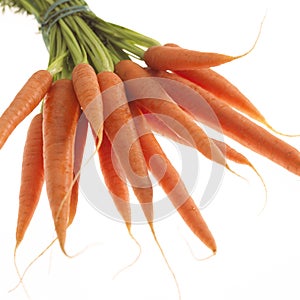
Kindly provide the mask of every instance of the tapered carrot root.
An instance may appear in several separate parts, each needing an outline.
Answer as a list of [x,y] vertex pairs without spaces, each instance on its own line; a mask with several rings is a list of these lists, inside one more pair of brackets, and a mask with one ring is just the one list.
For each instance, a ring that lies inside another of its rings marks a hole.
[[33,216],[40,197],[41,192],[44,181],[43,152],[42,122],[42,114],[38,113],[32,120],[28,130],[26,141],[23,154],[23,158],[20,190],[19,197],[19,208],[16,235],[16,249],[23,239],[25,233]]
[[178,48],[166,46],[152,46],[145,51],[143,58],[147,65],[153,69],[158,70],[179,70],[194,69],[211,67],[216,66],[233,61],[238,57],[215,53],[207,52],[203,52],[181,48]]
[[[167,91],[178,104],[182,106],[183,109],[187,111],[198,121],[219,130],[211,120],[205,113],[205,108],[208,104],[214,112],[220,122],[223,132],[229,137],[235,140],[244,146],[267,158],[291,172],[297,175],[300,175],[300,154],[298,150],[269,132],[263,128],[236,111],[227,104],[214,96],[199,86],[173,73],[161,72],[156,72],[156,76],[167,78],[184,85],[190,89],[190,91],[186,90],[185,95],[180,95],[173,93],[169,85],[163,86]],[[204,107],[200,99],[189,97],[195,93],[207,101]]]
[[256,39],[254,43],[250,49],[241,55],[233,56],[218,53],[208,52],[202,52],[178,47],[174,44],[170,43],[162,46],[153,46],[147,49],[144,54],[143,58],[147,65],[151,68],[155,70],[169,70],[173,71],[184,70],[191,70],[202,68],[207,68],[221,65],[243,57],[247,55],[252,52],[255,47],[260,36],[264,19],[263,19]]
[[148,172],[146,164],[137,134],[136,130],[128,104],[124,86],[121,79],[114,72],[102,72],[97,75],[100,88],[102,93],[104,113],[105,117],[104,124],[105,131],[114,151],[135,194],[142,206],[142,208],[148,222],[150,224],[153,220],[153,215],[152,196],[153,198],[152,184]]
[[62,79],[56,81],[52,86],[45,100],[43,111],[43,129],[44,151],[44,164],[46,188],[51,210],[58,239],[62,250],[65,254],[64,248],[66,236],[66,231],[69,223],[70,209],[71,189],[74,176],[73,172],[74,168],[74,146],[76,127],[80,112],[80,107],[73,89],[72,81],[67,79]]
[[129,200],[129,193],[124,172],[121,167],[119,162],[116,157],[113,158],[114,153],[110,142],[105,133],[104,132],[102,142],[98,152],[101,170],[105,181],[105,183],[115,204],[117,209],[125,222],[125,223],[130,233],[131,221],[131,212]]
[[[130,104],[135,117],[136,127],[139,132],[139,139],[140,139],[143,151],[148,167],[156,178],[170,200],[185,222],[199,239],[214,252],[216,252],[217,247],[214,239],[193,199],[191,198],[182,181],[179,174],[170,162],[152,133],[148,127],[146,121],[143,116],[139,111],[135,103]],[[162,169],[165,172],[162,174]]]
[[32,75],[17,94],[7,109],[5,110],[0,118],[0,150],[4,144],[13,131],[34,109],[41,101],[44,97],[51,85],[52,81],[52,75],[48,71],[44,70],[39,70]]
[[73,173],[74,175],[74,179],[76,179],[72,188],[70,203],[69,226],[73,223],[74,218],[76,214],[78,201],[79,187],[80,176],[79,174],[81,170],[82,162],[87,135],[88,126],[88,122],[84,115],[82,113],[81,116],[78,122],[76,130],[76,133],[74,145],[74,169]]

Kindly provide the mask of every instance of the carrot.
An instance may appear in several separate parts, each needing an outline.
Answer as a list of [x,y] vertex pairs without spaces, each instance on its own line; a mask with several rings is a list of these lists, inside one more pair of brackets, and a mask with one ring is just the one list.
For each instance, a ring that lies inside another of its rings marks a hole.
[[43,111],[43,129],[44,151],[44,164],[46,189],[57,235],[61,248],[65,254],[64,246],[66,237],[66,230],[68,225],[70,213],[70,206],[71,190],[74,174],[73,175],[74,165],[74,146],[76,127],[80,112],[80,107],[75,94],[71,80],[65,79],[55,81],[45,99]]
[[[224,77],[215,71],[210,68],[202,68],[195,70],[179,70],[174,72],[183,77],[195,83],[224,101],[233,107],[246,114],[252,118],[262,123],[267,124],[265,118],[251,102],[241,91]],[[180,47],[175,44],[167,44],[167,46],[174,47]]]
[[130,233],[131,221],[131,215],[129,199],[129,193],[124,172],[121,167],[119,161],[115,158],[113,158],[114,154],[111,144],[108,138],[104,132],[102,142],[98,152],[101,170],[107,187],[114,202],[127,227],[127,228]]
[[44,97],[51,85],[52,81],[52,75],[46,70],[39,70],[32,75],[20,90],[6,110],[5,110],[0,118],[0,149],[2,148],[6,141],[13,131],[34,109],[40,102]]
[[44,181],[43,154],[42,122],[42,114],[38,113],[31,121],[27,134],[23,155],[20,192],[19,193],[19,207],[16,234],[16,244],[15,248],[17,248],[23,239],[26,231],[33,216],[40,197],[41,192]]
[[127,101],[125,90],[122,81],[115,73],[106,71],[108,72],[102,72],[97,75],[99,84],[102,94],[103,101],[104,121],[104,126],[106,134],[112,145],[112,148],[116,155],[137,198],[141,204],[143,211],[150,226],[152,226],[153,216],[153,207],[152,200],[153,194],[151,181],[149,177],[147,168],[136,130]]
[[134,62],[123,60],[116,65],[115,69],[117,73],[124,80],[128,91],[134,99],[137,99],[138,105],[155,114],[167,124],[171,124],[170,126],[178,135],[183,137],[196,147],[199,152],[209,159],[213,160],[222,165],[227,166],[224,156],[216,146],[212,142],[203,130],[195,123],[193,119],[178,106],[168,95],[163,89],[158,82],[154,81],[144,69]]
[[[300,155],[299,151],[287,143],[272,134],[265,129],[253,122],[243,115],[236,111],[227,104],[199,86],[173,73],[161,72],[152,72],[153,75],[156,74],[156,76],[173,80],[173,85],[164,84],[164,87],[171,96],[182,108],[190,113],[196,120],[205,124],[217,130],[221,130],[210,119],[205,113],[207,104],[212,108],[218,119],[225,134],[251,150],[267,158],[291,172],[300,176]],[[176,81],[180,86],[185,85],[187,89],[181,94],[172,92]],[[201,102],[201,98],[205,99],[206,103]],[[195,93],[201,97],[194,97]]]
[[233,61],[234,60],[242,57],[248,54],[249,51],[241,55],[235,56],[230,56],[222,54],[209,52],[202,52],[183,48],[168,46],[162,45],[164,46],[153,46],[147,49],[144,54],[143,59],[148,66],[153,69],[158,70],[183,70],[205,68],[216,66]]
[[78,122],[76,130],[75,142],[74,153],[74,170],[73,172],[75,181],[72,190],[70,204],[69,226],[71,225],[74,219],[76,213],[78,200],[79,184],[80,176],[76,175],[79,174],[81,168],[84,151],[87,136],[88,124],[87,119],[86,119],[84,114],[81,114],[81,116]]
[[[139,137],[147,164],[152,173],[159,181],[159,183],[167,195],[174,206],[185,222],[197,237],[209,248],[215,253],[217,248],[213,237],[197,206],[192,198],[191,198],[182,181],[179,174],[170,162],[154,136],[151,132],[142,114],[138,111],[136,103],[132,102],[131,105],[132,110],[135,117],[136,127],[139,133]],[[162,169],[165,172],[162,174]]]
[[177,45],[171,43],[160,46],[154,46],[150,47],[144,52],[143,59],[147,65],[151,68],[155,70],[172,70],[170,71],[186,70],[212,67],[227,63],[245,56],[252,52],[256,45],[260,36],[262,29],[262,27],[265,17],[264,17],[261,23],[259,31],[255,41],[251,48],[243,54],[235,56],[231,56],[223,54],[210,52],[203,52],[177,47],[173,47]]
[[75,92],[79,102],[92,128],[98,137],[99,142],[100,144],[102,139],[103,123],[103,106],[101,94],[96,74],[92,66],[86,63],[80,63],[73,68],[72,75],[72,79]]

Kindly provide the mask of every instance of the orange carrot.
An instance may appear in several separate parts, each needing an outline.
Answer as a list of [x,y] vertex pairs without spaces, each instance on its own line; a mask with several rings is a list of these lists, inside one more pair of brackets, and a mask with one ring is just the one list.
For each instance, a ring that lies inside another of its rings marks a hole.
[[88,126],[88,122],[84,114],[81,114],[81,116],[78,122],[76,130],[75,142],[74,153],[74,180],[77,175],[76,182],[75,180],[72,190],[71,198],[70,203],[70,207],[69,226],[71,225],[74,219],[76,213],[78,200],[79,184],[80,176],[77,176],[80,171],[86,142]]
[[17,248],[23,239],[25,233],[33,216],[40,197],[41,192],[44,181],[43,154],[42,122],[42,114],[38,113],[32,120],[29,127],[23,154],[21,182],[19,197],[19,204],[18,219],[16,233],[16,244],[15,248]]
[[[267,123],[264,117],[245,95],[235,86],[224,77],[215,71],[209,68],[202,68],[195,70],[179,70],[174,72],[177,74],[195,83],[224,101],[233,107],[246,114],[252,118],[266,125]],[[167,46],[174,47],[180,47],[175,44],[167,44]]]
[[131,219],[131,215],[129,199],[129,193],[124,173],[117,158],[113,158],[114,154],[111,144],[108,138],[104,132],[103,137],[101,145],[98,151],[99,160],[101,169],[106,185],[115,204],[127,227],[130,233]]
[[[217,248],[215,241],[197,206],[192,198],[191,198],[182,181],[179,174],[170,162],[154,136],[151,132],[142,114],[138,111],[136,103],[131,102],[131,108],[135,117],[136,127],[139,133],[139,137],[148,167],[153,174],[159,181],[159,183],[171,201],[174,206],[185,222],[197,237],[209,248],[215,253]],[[162,169],[165,172],[162,174]]]
[[143,211],[150,226],[152,226],[153,216],[153,211],[152,200],[153,194],[151,181],[149,177],[147,168],[136,130],[127,101],[125,90],[121,79],[114,72],[102,72],[97,75],[103,99],[103,109],[105,118],[104,123],[105,131],[112,145],[112,149],[113,149],[139,202],[141,203]]
[[52,75],[48,71],[44,70],[39,70],[32,75],[17,94],[11,103],[6,110],[5,110],[0,118],[0,150],[6,141],[13,131],[34,109],[40,102],[44,97],[51,85],[52,81]]
[[203,52],[176,47],[168,46],[153,46],[147,49],[144,54],[143,58],[146,64],[151,68],[157,70],[183,70],[205,68],[216,66],[229,62],[242,57],[249,53],[249,50],[247,53],[237,56],[230,56],[222,54],[209,52]]
[[75,92],[79,102],[92,128],[98,137],[99,139],[100,144],[102,139],[103,123],[103,107],[101,94],[98,83],[96,74],[92,66],[86,63],[80,63],[73,68],[72,75],[72,79]]
[[167,94],[163,89],[158,82],[149,78],[149,74],[141,67],[137,64],[131,61],[123,60],[116,65],[115,69],[117,73],[124,80],[128,91],[137,101],[139,107],[142,107],[155,114],[167,124],[171,124],[172,129],[180,136],[184,137],[187,141],[196,147],[199,152],[209,159],[213,160],[225,166],[226,162],[224,156],[220,151],[213,143],[202,129],[195,123],[193,119],[178,106]]
[[[199,86],[173,73],[161,72],[155,72],[156,76],[167,78],[184,85],[188,88],[185,92],[180,95],[173,92],[169,85],[163,86],[172,97],[183,109],[187,111],[198,121],[219,130],[215,125],[205,113],[205,106],[209,105],[216,115],[221,125],[222,129],[226,135],[248,148],[267,158],[291,172],[300,175],[300,155],[299,151],[287,143],[273,135],[263,128],[236,111],[227,104]],[[191,97],[195,92],[204,99],[208,103],[203,105],[199,98]]]
[[72,81],[67,79],[62,79],[54,82],[45,100],[43,111],[43,128],[44,150],[44,164],[46,188],[51,210],[58,239],[62,250],[65,252],[64,247],[66,236],[66,232],[70,214],[70,206],[71,190],[74,174],[73,175],[74,165],[74,146],[76,127],[80,112],[80,107],[73,89]]

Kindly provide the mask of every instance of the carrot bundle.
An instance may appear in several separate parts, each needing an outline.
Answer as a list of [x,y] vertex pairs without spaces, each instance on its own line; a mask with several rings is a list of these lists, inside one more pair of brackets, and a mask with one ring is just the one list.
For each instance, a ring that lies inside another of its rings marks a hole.
[[[0,118],[0,150],[15,128],[41,103],[41,112],[35,115],[28,130],[23,155],[18,217],[16,232],[16,250],[23,239],[39,200],[44,181],[59,246],[64,253],[68,227],[72,224],[77,212],[80,174],[89,125],[95,137],[96,151],[92,154],[97,156],[106,187],[131,236],[131,228],[134,221],[131,209],[129,185],[138,201],[156,242],[169,266],[155,233],[153,224],[155,220],[152,174],[156,179],[180,216],[197,238],[215,254],[217,250],[216,242],[198,207],[185,186],[184,182],[155,137],[154,133],[161,134],[169,139],[195,149],[206,158],[230,170],[226,162],[230,161],[250,167],[260,176],[248,158],[224,141],[213,138],[203,127],[207,127],[234,140],[243,146],[263,156],[296,175],[300,175],[300,151],[274,135],[277,131],[272,128],[258,108],[235,86],[213,68],[247,56],[254,48],[255,44],[249,51],[237,56],[186,49],[173,44],[160,45],[156,40],[124,27],[104,21],[96,16],[83,0],[62,1],[23,0],[19,1],[0,1],[0,6],[8,6],[35,16],[38,22],[49,53],[48,69],[35,72],[20,90]],[[132,58],[140,60],[141,64],[134,62]]]
[[[179,213],[197,236],[212,250],[216,249],[212,236],[199,212],[194,211],[195,204],[186,191],[178,173],[170,163],[152,133],[154,131],[182,144],[194,147],[206,157],[226,167],[228,159],[237,163],[247,165],[257,172],[247,158],[225,143],[209,137],[196,122],[200,122],[234,139],[248,148],[266,157],[295,174],[300,175],[300,156],[298,150],[278,138],[243,115],[238,110],[268,126],[264,118],[248,99],[241,94],[231,83],[210,68],[214,64],[190,66],[183,56],[181,62],[185,67],[171,67],[172,71],[164,71],[165,67],[157,67],[148,57],[159,59],[166,49],[183,49],[173,45],[155,46],[145,52],[145,62],[153,68],[144,68],[130,60],[122,60],[116,63],[114,71],[102,71],[97,74],[91,64],[85,62],[77,64],[72,71],[72,79],[57,79],[52,84],[52,77],[48,71],[36,72],[46,77],[34,95],[23,97],[24,90],[32,88],[37,79],[36,74],[27,83],[0,119],[0,125],[4,127],[2,134],[4,142],[17,124],[21,122],[46,95],[42,113],[36,117],[36,122],[43,120],[42,142],[43,146],[42,163],[40,157],[29,169],[40,168],[40,175],[36,180],[36,189],[32,190],[33,196],[27,196],[26,202],[22,197],[29,183],[27,179],[22,177],[20,197],[20,207],[17,230],[17,246],[22,239],[35,209],[43,182],[43,172],[45,172],[46,188],[57,234],[63,252],[67,227],[73,222],[76,212],[78,198],[79,176],[87,131],[87,122],[89,122],[96,136],[98,156],[107,187],[130,233],[131,222],[129,196],[126,180],[130,183],[136,196],[142,207],[147,220],[153,232],[153,191],[148,169],[158,178],[164,168],[166,173],[160,183]],[[10,114],[15,114],[22,97],[29,103],[12,123],[5,121]],[[36,148],[27,142],[23,153],[34,152]],[[158,154],[163,159],[151,166],[151,156]],[[84,123],[80,126],[76,126],[81,112],[85,114]],[[207,57],[213,60],[226,57],[207,53]],[[172,192],[170,186],[178,186],[178,191]],[[143,122],[135,121],[135,117],[143,117]],[[184,198],[183,202],[178,201],[178,195]],[[192,210],[196,215],[188,215]],[[179,90],[180,85],[185,87]]]

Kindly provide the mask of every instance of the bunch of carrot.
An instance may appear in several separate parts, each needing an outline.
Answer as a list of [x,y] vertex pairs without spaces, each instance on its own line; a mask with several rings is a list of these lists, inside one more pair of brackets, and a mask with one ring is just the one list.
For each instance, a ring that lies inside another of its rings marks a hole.
[[[229,169],[228,160],[247,165],[256,170],[246,157],[222,141],[213,139],[199,126],[199,122],[226,135],[246,147],[262,155],[297,175],[300,175],[300,152],[279,138],[274,130],[255,106],[231,83],[211,68],[240,58],[247,54],[236,56],[196,51],[182,48],[174,44],[160,45],[154,40],[125,28],[104,21],[83,7],[87,4],[82,1],[20,1],[11,2],[1,0],[2,5],[13,5],[34,15],[41,24],[42,33],[50,54],[48,70],[41,70],[32,75],[0,118],[0,149],[14,130],[41,103],[41,112],[32,118],[24,148],[16,239],[16,249],[22,241],[39,200],[42,187],[45,183],[56,232],[61,248],[65,253],[66,232],[75,217],[78,198],[78,187],[88,126],[94,134],[97,155],[107,188],[130,233],[131,225],[131,210],[128,185],[130,185],[143,210],[146,219],[155,238],[152,184],[149,173],[153,174],[180,215],[194,233],[214,254],[217,250],[216,243],[196,204],[187,190],[178,173],[159,144],[154,133],[159,133],[177,142],[194,148],[208,159]],[[139,58],[142,64],[132,61],[132,57]],[[75,12],[74,5],[82,9]]]

